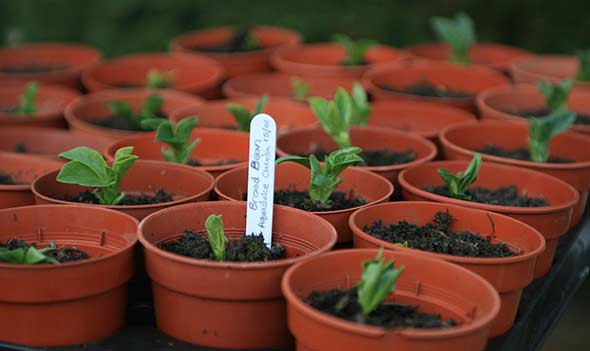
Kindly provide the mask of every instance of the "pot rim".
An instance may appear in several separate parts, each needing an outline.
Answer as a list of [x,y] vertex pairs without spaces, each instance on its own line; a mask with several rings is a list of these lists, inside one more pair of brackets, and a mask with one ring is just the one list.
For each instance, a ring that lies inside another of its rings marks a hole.
[[[51,172],[63,166],[63,163],[45,158],[41,156],[35,155],[31,155],[15,153],[12,152],[0,151],[0,160],[8,158],[11,159],[24,159],[30,161],[31,163],[38,162],[48,163],[54,164],[55,168],[54,170],[48,172],[44,172],[43,174]],[[33,182],[26,184],[4,185],[0,185],[0,192],[9,191],[32,191],[32,186]]]

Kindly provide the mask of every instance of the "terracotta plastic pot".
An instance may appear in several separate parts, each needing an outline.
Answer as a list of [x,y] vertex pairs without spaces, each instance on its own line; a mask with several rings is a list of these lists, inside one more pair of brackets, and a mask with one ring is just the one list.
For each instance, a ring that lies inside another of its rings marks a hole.
[[495,212],[503,214],[530,225],[537,230],[546,238],[546,249],[538,258],[535,271],[535,279],[543,276],[550,270],[557,247],[559,238],[568,231],[574,207],[579,199],[577,191],[565,182],[543,173],[524,168],[502,165],[484,161],[481,168],[476,181],[473,185],[492,189],[504,186],[515,185],[519,193],[534,197],[544,197],[549,206],[537,207],[523,207],[492,205],[456,199],[435,194],[425,191],[425,187],[445,184],[436,171],[440,168],[446,168],[454,174],[467,168],[470,161],[464,160],[456,161],[442,161],[423,164],[404,171],[399,176],[403,199],[411,201],[432,201]]
[[113,142],[109,139],[98,136],[91,136],[63,130],[59,130],[51,128],[40,128],[2,127],[0,130],[0,151],[17,152],[23,147],[26,154],[45,157],[49,159],[60,160],[57,155],[63,152],[79,146],[86,146],[99,151],[103,150]]
[[[264,94],[275,97],[293,98],[293,91],[292,82],[295,76],[286,74],[276,73],[259,73],[236,77],[232,78],[225,82],[222,88],[224,95],[232,98],[239,97],[259,97]],[[341,87],[350,92],[356,79],[344,77],[304,77],[302,78],[296,77],[309,86],[309,95],[331,99],[334,97],[338,87]]]
[[[513,63],[510,68],[510,72],[512,77],[516,83],[536,83],[540,81],[548,81],[553,83],[557,83],[565,79],[575,78],[578,70],[578,59],[573,56],[545,55],[538,55],[521,59]],[[587,88],[590,88],[590,84],[577,82],[575,86]]]
[[0,264],[0,275],[9,288],[0,290],[0,307],[3,316],[0,331],[0,341],[29,346],[58,346],[80,344],[96,341],[110,336],[124,325],[125,309],[127,297],[127,283],[133,274],[133,247],[137,240],[137,220],[124,214],[104,209],[78,206],[54,206],[48,205],[13,208],[0,211],[0,241],[5,241],[13,237],[30,242],[35,242],[40,247],[48,246],[51,240],[59,246],[73,246],[86,252],[91,257],[86,260],[61,264],[25,265]]
[[[227,170],[246,165],[249,157],[249,134],[240,132],[217,129],[195,128],[191,136],[191,140],[199,137],[200,141],[193,151],[194,157],[202,162],[209,163],[226,162],[232,160],[237,162],[214,166],[206,166],[194,167],[210,173],[215,177]],[[134,146],[134,154],[138,155],[141,159],[165,161],[165,159],[161,152],[162,147],[168,147],[165,144],[155,140],[155,132],[138,136],[126,138],[112,144],[106,149],[105,154],[108,160],[113,160],[115,152],[120,148],[126,146]]]
[[181,92],[170,90],[129,89],[127,90],[111,90],[99,92],[82,97],[67,106],[65,113],[65,117],[71,129],[74,131],[94,136],[98,135],[113,140],[117,140],[144,132],[128,131],[114,129],[98,126],[90,122],[110,117],[111,113],[107,106],[107,102],[115,100],[121,100],[131,104],[135,111],[139,110],[145,100],[150,94],[155,93],[161,96],[164,100],[161,111],[164,115],[169,116],[177,109],[187,106],[198,105],[204,101],[197,97]]
[[32,205],[36,202],[31,191],[31,183],[40,175],[52,170],[61,168],[62,163],[54,160],[49,160],[44,158],[14,153],[0,152],[0,174],[5,174],[9,175],[16,181],[23,184],[13,185],[0,185],[0,209],[15,207],[20,206]]
[[[578,224],[587,204],[590,179],[590,138],[576,133],[565,132],[552,139],[550,146],[551,155],[562,158],[573,160],[573,163],[560,164],[554,163],[538,163],[530,161],[523,161],[483,154],[482,155],[483,160],[536,170],[550,175],[565,181],[578,190],[580,194],[578,202],[574,208],[571,224],[572,227]],[[519,147],[527,147],[528,131],[528,126],[513,123],[497,122],[487,122],[471,125],[459,125],[449,128],[441,133],[440,139],[445,159],[471,159],[475,153],[473,150],[482,148],[489,144],[508,149],[515,149]]]
[[[528,119],[517,116],[515,112],[524,111],[539,110],[547,108],[544,95],[538,91],[535,85],[529,84],[519,84],[494,88],[485,91],[478,95],[477,100],[477,104],[482,119],[489,119],[510,121],[524,124],[528,124]],[[571,92],[568,103],[568,109],[574,112],[590,115],[590,90],[582,88],[574,87]],[[585,125],[581,124],[574,124],[571,128],[571,130],[585,134],[590,134],[590,124]],[[514,110],[514,114],[509,112]]]
[[393,297],[396,302],[420,307],[425,312],[440,314],[444,318],[452,318],[461,324],[452,328],[436,330],[430,329],[387,329],[371,326],[367,326],[337,318],[319,311],[308,305],[304,300],[312,291],[338,288],[347,289],[357,284],[362,274],[362,262],[373,259],[379,251],[370,249],[357,249],[331,252],[305,261],[294,266],[283,276],[282,289],[287,302],[289,328],[295,337],[298,351],[329,350],[355,351],[359,350],[388,351],[393,349],[401,351],[449,351],[453,350],[476,351],[484,350],[492,320],[499,314],[500,300],[496,291],[486,280],[462,267],[446,262],[418,255],[386,250],[382,255],[386,261],[394,259],[396,266],[405,266],[405,270],[397,282]]
[[407,53],[394,47],[382,45],[374,46],[367,51],[366,58],[367,64],[356,66],[347,66],[341,64],[346,55],[340,45],[333,43],[321,43],[317,44],[307,44],[295,47],[282,49],[271,56],[271,62],[275,69],[286,74],[295,75],[303,77],[327,77],[350,78],[360,78],[369,68],[381,65],[395,63],[408,58]]
[[[464,109],[470,112],[475,112],[475,95],[489,88],[509,84],[509,80],[501,73],[484,67],[464,66],[444,63],[420,61],[404,62],[399,64],[376,68],[369,71],[363,76],[363,82],[375,100],[400,100],[422,102],[430,102]],[[400,90],[424,82],[437,86],[443,86],[450,90],[459,91],[471,95],[466,97],[445,98],[421,96],[384,90],[382,86],[390,86]]]
[[261,26],[257,26],[252,29],[254,35],[259,41],[263,49],[259,50],[244,52],[226,53],[217,53],[204,50],[199,50],[199,48],[212,48],[226,45],[229,41],[235,28],[233,27],[223,27],[210,29],[206,29],[184,34],[172,40],[170,44],[170,50],[175,51],[198,53],[213,59],[222,65],[229,77],[233,77],[244,74],[256,72],[264,72],[272,70],[269,61],[270,55],[279,48],[293,46],[301,41],[301,34],[284,28]]
[[[392,129],[375,126],[371,127],[353,127],[350,134],[353,145],[360,147],[365,150],[380,150],[385,149],[399,151],[410,149],[417,155],[414,161],[402,164],[385,166],[359,167],[383,176],[396,186],[398,173],[403,169],[432,160],[436,155],[436,146],[431,142],[417,135]],[[297,155],[307,155],[311,153],[317,148],[321,148],[327,151],[333,151],[339,149],[333,139],[319,127],[312,127],[293,130],[277,138],[277,152],[278,156]]]
[[156,211],[181,204],[208,200],[214,184],[213,177],[205,172],[183,165],[172,163],[153,161],[136,161],[126,174],[121,184],[121,191],[130,194],[139,194],[154,191],[161,188],[173,195],[173,201],[155,204],[126,206],[94,205],[71,202],[62,200],[66,195],[74,195],[85,189],[92,189],[72,184],[66,184],[57,182],[56,178],[59,171],[55,170],[38,177],[32,184],[32,189],[37,204],[76,204],[80,206],[88,206],[112,209],[133,216],[139,220]]
[[[39,92],[35,104],[37,111],[34,116],[20,116],[5,112],[0,112],[0,126],[3,130],[6,126],[31,126],[54,127],[61,128],[67,126],[63,117],[66,105],[76,99],[79,95],[76,91],[60,86],[52,86],[40,85]],[[2,82],[0,85],[0,107],[12,107],[18,105],[25,85],[24,83],[10,82]]]
[[214,61],[201,55],[193,55],[177,53],[145,53],[128,55],[104,62],[83,72],[82,77],[83,84],[90,92],[121,87],[121,85],[135,85],[139,87],[145,86],[147,73],[151,70],[155,69],[162,73],[170,72],[173,77],[170,89],[177,90],[207,98],[218,98],[220,85],[225,75],[222,67]]
[[[201,105],[188,106],[174,111],[170,117],[172,121],[177,122],[189,116],[198,116],[198,127],[209,128],[237,129],[237,124],[233,116],[226,108],[227,104],[232,103],[242,105],[253,111],[259,101],[259,97],[246,97],[244,98],[236,98],[211,101]],[[276,121],[278,132],[283,133],[290,129],[304,127],[317,124],[318,120],[307,105],[296,102],[285,98],[274,97],[268,99],[263,112],[273,117]]]
[[[338,234],[338,243],[350,243],[352,239],[352,234],[347,222],[350,215],[357,209],[387,201],[393,192],[394,188],[387,180],[380,176],[358,168],[348,168],[339,176],[344,180],[335,190],[350,193],[355,196],[360,196],[368,200],[365,205],[348,209],[332,211],[310,212],[326,220],[334,226]],[[225,200],[242,201],[243,195],[247,193],[248,167],[241,167],[224,173],[216,179],[215,192],[219,198]],[[308,191],[309,187],[311,172],[303,166],[293,163],[281,163],[275,169],[275,190],[282,190],[286,189],[298,191]]]
[[284,206],[275,206],[273,218],[273,241],[283,244],[286,248],[287,259],[275,261],[252,263],[221,262],[189,258],[161,250],[157,245],[178,238],[187,227],[200,232],[205,232],[204,223],[209,214],[220,214],[223,218],[226,235],[232,240],[238,239],[244,234],[246,217],[246,202],[219,201],[183,205],[160,211],[148,217],[141,223],[139,233],[141,244],[145,247],[146,267],[152,282],[157,324],[159,329],[175,338],[195,344],[219,348],[247,349],[280,348],[293,343],[286,324],[286,305],[281,293],[280,284],[281,278],[288,267],[330,250],[336,241],[336,232],[329,223],[314,215]]
[[[97,64],[101,58],[100,52],[93,48],[85,45],[57,43],[39,43],[37,44],[30,44],[13,47],[5,47],[0,49],[0,82],[15,81],[24,82],[34,80],[48,84],[55,84],[64,85],[74,89],[80,89],[81,86],[79,78],[82,71]],[[49,72],[25,73],[9,73],[4,70],[8,68],[21,68],[28,66],[56,66],[62,69]]]
[[[522,49],[505,45],[489,43],[477,43],[472,45],[469,50],[469,57],[473,65],[483,66],[507,73],[511,64],[517,60],[532,55],[531,53]],[[418,57],[440,61],[448,61],[450,54],[450,50],[448,45],[444,43],[428,43],[408,47],[410,53]]]
[[[413,255],[424,255],[457,264],[485,278],[500,293],[501,303],[500,312],[492,324],[490,337],[501,335],[511,328],[515,320],[522,291],[533,279],[537,257],[545,250],[545,239],[536,229],[509,217],[491,212],[471,209],[460,206],[428,202],[405,201],[377,205],[357,211],[348,220],[354,236],[354,247],[359,248],[375,248],[384,247],[389,250],[404,252]],[[403,221],[418,225],[424,225],[431,222],[438,211],[448,211],[455,219],[450,228],[456,232],[469,231],[483,235],[493,235],[495,241],[506,243],[512,250],[519,252],[519,256],[496,258],[462,257],[435,253],[404,247],[378,239],[364,232],[363,228],[378,220],[382,221],[386,224],[393,224]]]

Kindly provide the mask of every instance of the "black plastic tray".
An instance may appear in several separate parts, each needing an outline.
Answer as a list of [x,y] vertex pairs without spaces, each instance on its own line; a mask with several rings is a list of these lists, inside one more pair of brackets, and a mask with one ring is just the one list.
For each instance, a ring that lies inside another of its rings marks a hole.
[[[551,271],[543,278],[534,282],[524,290],[516,322],[513,328],[505,334],[489,341],[486,351],[532,351],[539,350],[558,322],[567,305],[588,275],[590,268],[590,217],[587,209],[583,222],[560,239],[555,261]],[[126,327],[115,335],[99,342],[68,347],[48,348],[34,348],[0,343],[0,350],[23,350],[30,351],[49,350],[72,351],[76,350],[103,351],[200,351],[212,349],[181,342],[162,333],[155,327],[153,308],[150,303],[148,280],[144,277],[136,277],[130,284],[131,301],[138,301],[128,307]]]

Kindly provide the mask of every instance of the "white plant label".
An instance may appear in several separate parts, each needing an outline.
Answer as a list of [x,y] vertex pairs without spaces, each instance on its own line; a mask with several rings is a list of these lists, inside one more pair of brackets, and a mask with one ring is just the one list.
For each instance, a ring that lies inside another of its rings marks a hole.
[[272,244],[272,229],[274,194],[275,158],[277,131],[276,124],[272,117],[266,114],[258,114],[251,120],[250,128],[248,175],[247,211],[246,228],[246,235],[258,235],[262,232],[265,243],[270,248]]

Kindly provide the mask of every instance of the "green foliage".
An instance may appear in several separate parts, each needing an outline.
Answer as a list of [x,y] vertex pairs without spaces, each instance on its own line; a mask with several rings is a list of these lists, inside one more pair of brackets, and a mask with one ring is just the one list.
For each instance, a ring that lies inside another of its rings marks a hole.
[[276,160],[277,165],[283,162],[294,162],[311,169],[311,178],[309,192],[310,197],[313,202],[318,202],[324,205],[328,204],[329,198],[332,193],[335,189],[343,180],[338,177],[345,169],[362,161],[362,159],[359,155],[362,150],[357,147],[347,147],[330,153],[324,160],[325,164],[323,168],[317,158],[313,154],[308,157],[296,156],[288,156],[282,157]]
[[368,101],[368,97],[366,92],[361,84],[356,82],[353,84],[352,95],[350,96],[352,109],[351,114],[351,124],[356,125],[364,126],[368,124],[369,116],[371,111],[371,107]]
[[161,152],[167,161],[176,163],[187,164],[195,147],[199,143],[199,138],[190,141],[191,134],[198,121],[196,117],[187,117],[178,122],[175,129],[173,124],[167,119],[157,118],[147,119],[142,121],[142,127],[148,129],[157,130],[156,136],[156,140],[168,144],[169,148],[162,147]]
[[19,104],[14,111],[13,114],[25,116],[30,116],[34,115],[37,111],[36,104],[36,99],[38,95],[39,91],[39,87],[37,81],[31,81],[25,85],[23,92],[20,97],[20,101]]
[[476,37],[473,22],[467,14],[461,12],[461,13],[456,14],[454,18],[435,17],[431,19],[431,26],[440,40],[445,42],[450,46],[451,50],[449,61],[462,64],[470,64],[469,53],[469,49],[472,44],[476,42]]
[[313,97],[309,99],[309,103],[312,110],[319,120],[322,127],[326,133],[330,135],[341,149],[352,146],[349,133],[352,115],[352,104],[349,94],[343,89],[339,87],[334,100],[328,100],[317,97]]
[[358,302],[361,306],[363,315],[367,316],[372,312],[394,291],[396,282],[405,268],[404,265],[398,268],[394,268],[394,259],[386,263],[383,258],[383,247],[381,247],[375,259],[363,262],[363,270],[361,280],[357,287],[358,291]]
[[549,158],[549,144],[552,138],[566,130],[573,124],[576,119],[576,115],[563,109],[557,109],[549,115],[544,117],[534,117],[529,119],[529,135],[528,142],[530,155],[533,162],[546,162]]
[[453,175],[449,170],[442,168],[437,169],[439,175],[447,185],[449,193],[453,198],[466,200],[470,198],[465,192],[470,184],[474,183],[477,179],[477,176],[482,164],[481,155],[477,152],[464,172],[459,172]]
[[258,101],[255,110],[251,112],[244,106],[239,105],[233,103],[227,104],[226,108],[233,116],[237,123],[238,131],[249,132],[250,130],[250,123],[254,117],[262,112],[268,100],[268,97],[265,93]]
[[112,114],[128,119],[134,126],[138,130],[144,129],[141,122],[147,119],[158,118],[157,114],[164,102],[163,98],[159,94],[151,93],[146,99],[137,114],[134,112],[132,107],[128,102],[117,100],[107,102],[107,106]]
[[310,86],[301,79],[297,77],[293,77],[291,81],[293,93],[293,97],[297,100],[302,102],[306,101],[310,94]]
[[235,28],[229,43],[228,46],[228,52],[233,52],[248,51],[257,50],[261,48],[261,44],[258,38],[254,34],[252,30],[251,26],[247,26],[242,25]]
[[49,264],[59,264],[58,260],[46,255],[51,252],[58,251],[53,241],[50,246],[42,249],[38,249],[32,246],[28,247],[22,247],[12,250],[4,247],[0,247],[0,263],[4,263],[22,265]]
[[211,214],[206,220],[205,225],[208,235],[208,240],[215,260],[222,261],[226,260],[226,252],[227,238],[224,232],[224,226],[221,215],[215,215]]
[[171,86],[173,78],[172,76],[172,72],[166,72],[162,73],[156,69],[152,69],[147,72],[146,78],[146,88],[160,89],[167,88]]
[[539,82],[537,85],[537,89],[545,96],[546,104],[552,111],[567,110],[567,104],[571,90],[573,86],[574,82],[573,80],[564,80],[559,83],[553,84],[546,82]]
[[120,184],[126,172],[138,158],[137,156],[132,154],[134,147],[124,147],[119,149],[115,154],[115,159],[111,167],[109,167],[100,153],[87,147],[81,146],[59,154],[60,157],[70,160],[61,169],[56,179],[59,183],[76,184],[95,188],[93,193],[102,205],[117,205],[125,197],[124,193],[119,192]]
[[362,40],[354,41],[349,37],[345,35],[341,34],[337,34],[333,36],[333,40],[339,44],[346,52],[346,56],[342,63],[349,66],[353,66],[366,64],[365,59],[365,55],[368,50],[373,46],[377,44],[375,41],[369,40]]
[[580,50],[577,52],[578,62],[578,68],[576,78],[577,82],[583,82],[587,83],[590,82],[590,48],[585,50]]

